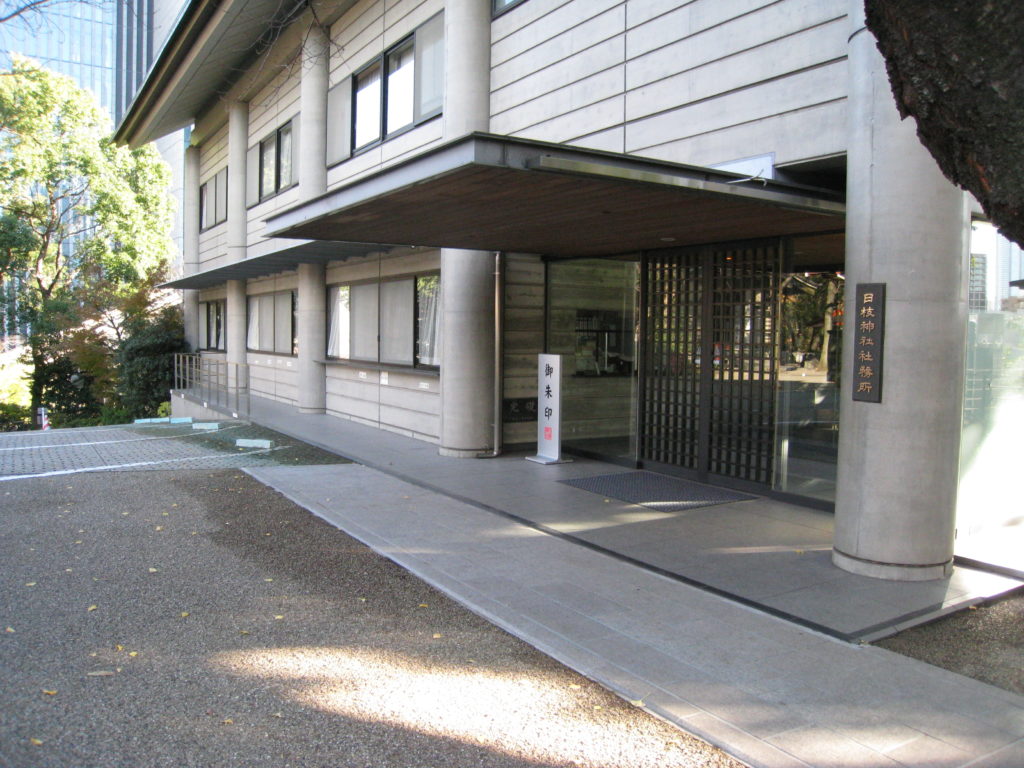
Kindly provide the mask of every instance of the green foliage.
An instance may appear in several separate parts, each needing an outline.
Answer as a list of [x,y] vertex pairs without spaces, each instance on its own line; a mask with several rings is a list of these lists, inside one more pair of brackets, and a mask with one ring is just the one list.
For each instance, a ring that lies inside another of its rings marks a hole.
[[[16,56],[11,69],[0,76],[0,248],[0,281],[16,288],[3,294],[17,297],[21,326],[30,328],[28,360],[33,367],[31,393],[33,408],[45,402],[69,419],[98,417],[103,401],[110,401],[116,390],[111,364],[114,349],[122,337],[124,316],[138,308],[130,305],[142,285],[150,294],[172,249],[170,238],[172,197],[168,193],[170,172],[151,146],[132,150],[112,143],[110,120],[91,94],[78,88],[73,81]],[[139,313],[147,313],[148,295]],[[74,374],[78,386],[66,382]]]
[[159,404],[156,412],[156,416],[162,418],[170,417],[172,414],[172,407],[170,401],[164,401]]
[[130,335],[119,346],[115,357],[119,374],[118,393],[121,404],[133,417],[152,417],[157,415],[173,384],[174,366],[174,353],[189,351],[185,340],[181,310],[177,307],[169,307],[158,313],[150,319],[142,319],[131,324],[129,329]]
[[29,408],[25,406],[13,403],[0,403],[0,432],[20,431],[31,429],[31,412]]

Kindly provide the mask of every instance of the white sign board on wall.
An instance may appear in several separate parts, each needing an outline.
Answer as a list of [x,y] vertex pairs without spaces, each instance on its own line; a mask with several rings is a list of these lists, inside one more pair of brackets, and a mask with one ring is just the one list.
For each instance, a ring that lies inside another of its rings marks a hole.
[[537,455],[526,460],[544,464],[562,463],[570,460],[561,458],[560,426],[561,416],[560,410],[561,392],[561,356],[552,354],[539,354],[538,359],[538,398],[537,415],[538,431],[537,435],[538,443]]

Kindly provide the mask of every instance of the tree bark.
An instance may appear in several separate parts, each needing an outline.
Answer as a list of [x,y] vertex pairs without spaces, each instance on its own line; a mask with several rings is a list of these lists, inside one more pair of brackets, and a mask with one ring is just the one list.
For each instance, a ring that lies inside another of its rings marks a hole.
[[1024,246],[1024,15],[1024,0],[955,0],[946,3],[933,0],[865,0],[867,26],[875,36],[886,65],[895,100],[901,115],[915,117],[918,135],[948,179],[974,194],[990,219],[1008,239]]

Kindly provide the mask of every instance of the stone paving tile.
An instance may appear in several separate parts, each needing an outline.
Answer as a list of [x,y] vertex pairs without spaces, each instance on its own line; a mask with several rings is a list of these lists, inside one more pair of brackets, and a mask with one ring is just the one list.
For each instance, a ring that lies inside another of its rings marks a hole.
[[[247,466],[271,466],[283,464],[316,464],[345,462],[342,458],[267,429],[250,424],[222,422],[221,430],[213,432],[194,431],[190,424],[148,425],[0,434],[0,477],[79,471],[131,471],[140,469],[161,470],[237,468]],[[271,439],[275,445],[272,449],[250,448],[238,449],[234,441],[240,438]]]

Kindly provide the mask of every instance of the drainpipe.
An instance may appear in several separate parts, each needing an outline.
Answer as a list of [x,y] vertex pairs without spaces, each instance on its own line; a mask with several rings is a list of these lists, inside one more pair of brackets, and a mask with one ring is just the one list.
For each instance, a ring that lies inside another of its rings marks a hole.
[[494,428],[492,457],[496,457],[502,453],[502,414],[503,392],[503,320],[504,298],[504,260],[502,252],[496,251],[494,255],[494,407]]

